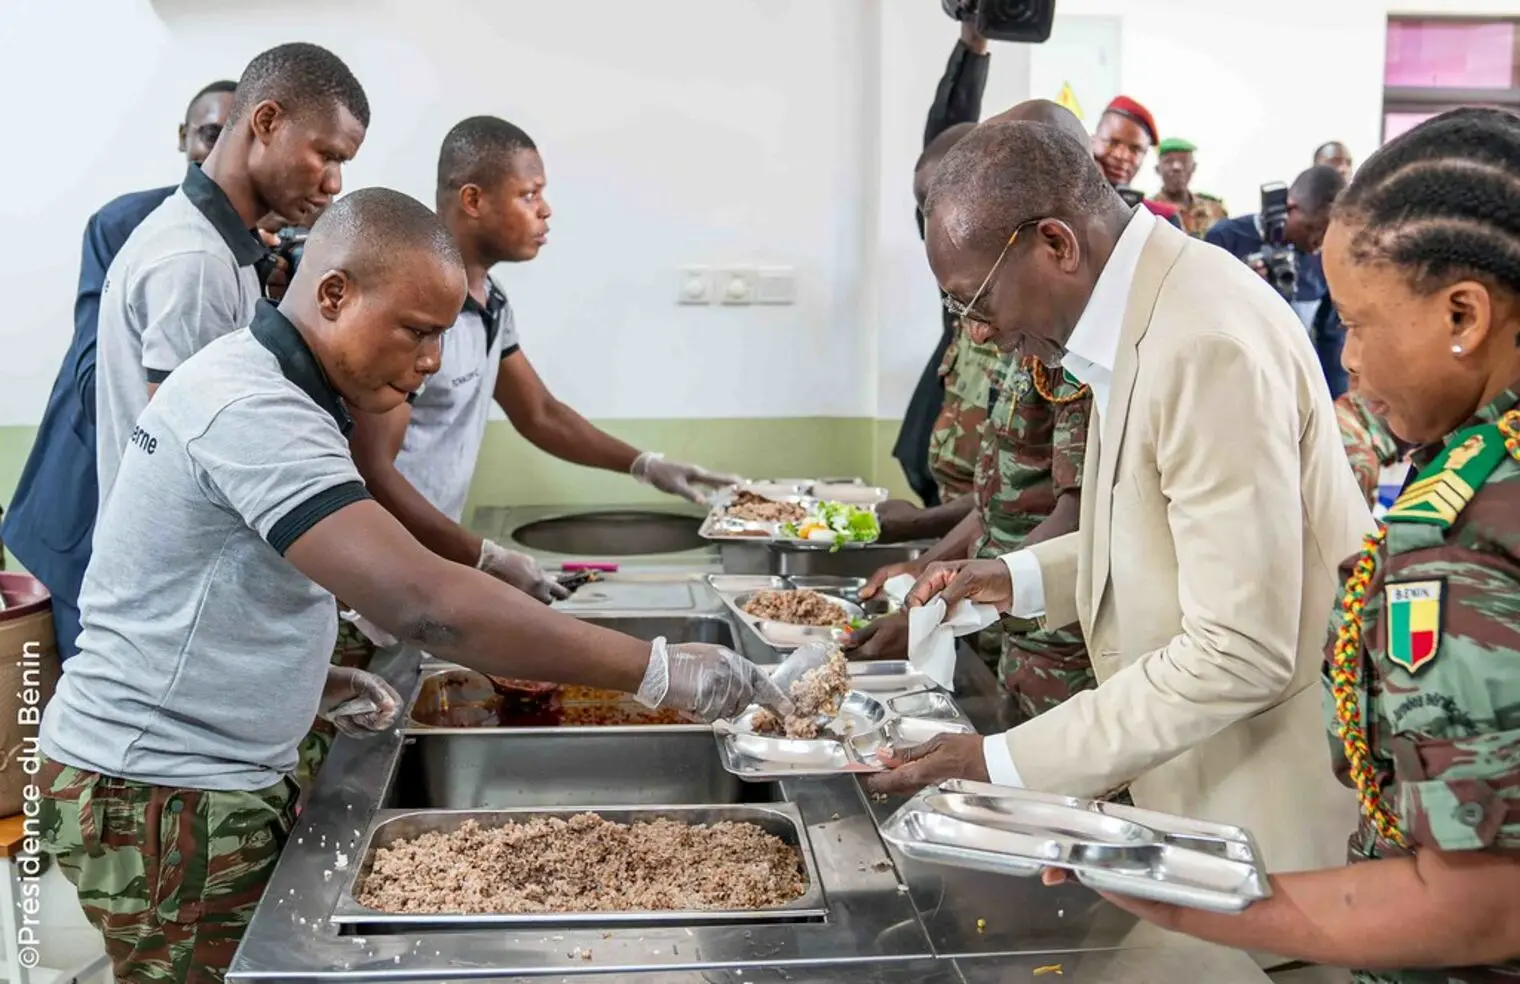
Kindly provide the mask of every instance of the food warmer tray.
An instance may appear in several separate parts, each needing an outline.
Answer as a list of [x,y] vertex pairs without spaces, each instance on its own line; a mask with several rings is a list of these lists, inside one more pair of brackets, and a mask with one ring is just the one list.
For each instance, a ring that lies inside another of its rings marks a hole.
[[796,504],[808,511],[823,501],[844,502],[856,506],[873,507],[887,500],[891,494],[886,488],[866,485],[858,479],[784,479],[747,482],[721,491],[714,498],[708,514],[699,530],[699,536],[712,541],[772,543],[785,545],[789,549],[817,549],[826,551],[860,549],[875,546],[874,542],[840,542],[807,540],[783,536],[780,523],[736,519],[727,516],[727,509],[738,493],[746,491],[775,501]]
[[[548,925],[556,926],[723,923],[823,918],[827,914],[825,896],[798,807],[787,802],[760,805],[716,805],[630,806],[555,808],[530,807],[488,810],[380,810],[366,833],[357,864],[346,882],[330,921],[341,926],[374,927],[375,931],[402,931],[407,927],[467,929],[473,928]],[[392,913],[368,908],[357,901],[358,888],[370,870],[377,849],[430,832],[453,832],[472,819],[484,828],[553,817],[565,819],[591,812],[609,821],[627,824],[669,818],[694,825],[728,821],[754,824],[799,850],[803,867],[804,894],[781,906],[751,909],[667,910],[631,910],[574,912],[480,913]]]
[[962,780],[948,780],[920,791],[880,826],[883,839],[912,860],[1009,875],[1030,876],[1047,867],[1067,869],[1083,884],[1096,890],[1220,912],[1237,912],[1271,895],[1270,883],[1254,839],[1246,830],[1115,804]]

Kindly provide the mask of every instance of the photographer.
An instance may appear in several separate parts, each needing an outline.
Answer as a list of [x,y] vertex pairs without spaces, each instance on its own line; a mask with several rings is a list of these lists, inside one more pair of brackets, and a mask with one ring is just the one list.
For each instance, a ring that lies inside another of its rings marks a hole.
[[1313,340],[1332,392],[1344,391],[1344,376],[1339,366],[1339,325],[1328,302],[1328,293],[1318,254],[1329,222],[1332,206],[1346,184],[1344,176],[1333,167],[1320,164],[1301,173],[1284,194],[1280,185],[1264,187],[1262,210],[1257,213],[1218,221],[1205,235],[1205,241],[1223,248],[1248,264],[1273,285],[1294,308]]

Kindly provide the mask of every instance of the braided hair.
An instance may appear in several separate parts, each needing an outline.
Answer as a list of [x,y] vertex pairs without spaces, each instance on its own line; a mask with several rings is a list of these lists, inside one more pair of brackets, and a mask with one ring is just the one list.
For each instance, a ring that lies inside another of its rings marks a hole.
[[1417,290],[1434,290],[1456,278],[1472,277],[1520,297],[1520,116],[1499,109],[1463,108],[1437,115],[1398,137],[1370,156],[1336,204],[1334,215],[1356,229],[1350,252],[1357,261],[1383,260],[1411,270]]

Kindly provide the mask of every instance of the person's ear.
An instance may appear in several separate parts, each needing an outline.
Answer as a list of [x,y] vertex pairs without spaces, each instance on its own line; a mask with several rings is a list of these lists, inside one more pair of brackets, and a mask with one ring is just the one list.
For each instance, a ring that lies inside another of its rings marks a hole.
[[345,270],[332,270],[324,274],[318,285],[317,292],[318,310],[323,318],[330,321],[336,321],[345,306],[353,302],[354,294],[354,284]]
[[181,123],[178,127],[178,151],[182,154],[186,152],[186,146],[188,134],[188,129],[186,123]]

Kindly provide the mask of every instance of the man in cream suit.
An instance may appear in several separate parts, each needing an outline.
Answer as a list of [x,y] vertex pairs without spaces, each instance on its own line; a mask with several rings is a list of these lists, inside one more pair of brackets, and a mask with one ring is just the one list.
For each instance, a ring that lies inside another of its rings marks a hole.
[[871,784],[876,791],[904,793],[946,777],[964,777],[1095,798],[1128,785],[1137,806],[1245,826],[1254,832],[1272,870],[1292,870],[1342,864],[1356,812],[1354,797],[1332,779],[1321,716],[1318,677],[1340,563],[1374,526],[1341,447],[1334,410],[1312,348],[1292,310],[1244,264],[1139,210],[1127,209],[1080,144],[1047,123],[984,124],[946,156],[929,196],[927,244],[931,266],[958,313],[974,322],[970,334],[1060,365],[1094,392],[1079,531],[996,560],[937,565],[922,575],[910,601],[971,599],[1054,627],[1080,623],[1101,685],[1000,736],[947,736],[910,751]]

